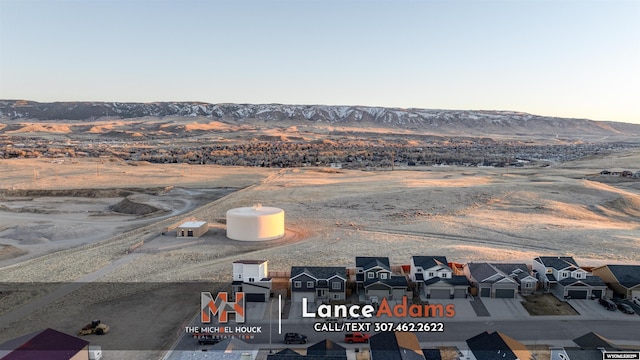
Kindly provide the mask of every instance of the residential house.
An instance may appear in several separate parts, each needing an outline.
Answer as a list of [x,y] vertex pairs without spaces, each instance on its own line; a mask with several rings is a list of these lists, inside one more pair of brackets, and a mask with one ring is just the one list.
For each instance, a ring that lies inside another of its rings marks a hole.
[[468,292],[469,282],[465,276],[461,275],[454,275],[453,271],[449,266],[446,257],[442,256],[414,256],[411,258],[410,271],[410,277],[416,286],[416,291],[423,299],[442,299],[465,298]]
[[[503,271],[494,264],[484,263],[468,263],[464,268],[464,272],[472,287],[476,288],[477,295],[481,297],[504,298],[515,299],[517,296],[520,285],[516,279],[511,275],[511,271],[507,272]],[[525,278],[525,286],[530,286],[528,281]],[[503,269],[510,270],[507,266],[502,266]],[[520,267],[514,266],[514,270]],[[525,290],[529,290],[527,287]]]
[[0,359],[7,360],[34,359],[63,360],[89,360],[89,342],[74,336],[69,335],[53,329],[47,328],[16,338],[7,341],[7,342],[0,344]]
[[239,260],[233,262],[233,279],[232,284],[233,294],[240,292],[244,292],[246,302],[266,302],[270,297],[272,286],[272,279],[268,277],[268,260]]
[[637,298],[640,299],[640,265],[604,265],[593,269],[592,273],[600,277],[614,292],[622,297],[629,299]]
[[490,333],[486,331],[466,340],[468,346],[468,350],[463,351],[462,359],[473,360],[529,360],[533,358],[531,353],[526,346],[518,341],[499,332]]
[[308,347],[306,352],[307,356],[320,357],[326,359],[328,356],[332,359],[340,359],[347,360],[346,350],[344,347],[330,340],[325,339]]
[[343,301],[346,297],[346,286],[347,276],[345,267],[327,267],[295,266],[291,268],[290,282],[291,296],[293,302],[301,302],[303,298],[307,298],[309,302],[321,301],[319,302],[332,301]]
[[577,299],[600,298],[606,294],[606,284],[597,276],[589,276],[587,271],[579,267],[575,260],[571,257],[563,256],[540,256],[533,259],[533,269],[537,276],[538,280],[542,283],[545,290],[552,293],[561,300],[568,299]]
[[175,358],[177,360],[201,360],[205,359],[218,360],[255,360],[258,354],[258,349],[253,345],[251,345],[237,338],[227,338],[218,343],[207,347],[206,351],[180,351],[174,352]]
[[518,283],[520,293],[526,295],[532,294],[536,291],[537,287],[538,281],[535,277],[531,275],[531,272],[525,263],[494,263],[491,265],[503,273],[508,275]]
[[346,349],[343,347],[330,340],[324,340],[312,345],[306,349],[306,355],[303,355],[291,349],[287,348],[274,354],[267,355],[267,360],[347,360]]
[[402,299],[402,297],[407,295],[408,283],[406,276],[402,275],[393,275],[389,263],[389,257],[356,257],[356,279],[357,291],[367,299],[373,296],[390,300],[395,299]]
[[420,345],[415,334],[410,332],[380,332],[370,337],[369,342],[371,360],[426,360]]

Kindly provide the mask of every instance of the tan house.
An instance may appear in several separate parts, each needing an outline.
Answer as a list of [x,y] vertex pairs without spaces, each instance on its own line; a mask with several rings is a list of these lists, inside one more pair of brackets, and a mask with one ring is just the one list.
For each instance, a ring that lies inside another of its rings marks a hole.
[[186,237],[196,237],[194,238],[200,237],[205,234],[208,230],[208,223],[204,221],[188,221],[183,223],[177,227],[177,238]]
[[592,273],[598,276],[616,293],[630,300],[636,298],[640,299],[640,265],[604,265],[593,269]]

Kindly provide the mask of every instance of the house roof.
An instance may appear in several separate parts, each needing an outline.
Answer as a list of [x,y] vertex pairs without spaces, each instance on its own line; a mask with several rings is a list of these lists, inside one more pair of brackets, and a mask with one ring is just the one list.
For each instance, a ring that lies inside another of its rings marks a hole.
[[364,283],[364,287],[368,287],[376,283],[382,283],[390,287],[396,287],[394,288],[402,287],[406,287],[408,286],[408,282],[405,276],[392,276],[388,279],[367,279]]
[[557,281],[556,277],[553,274],[549,273],[551,274],[546,274],[547,279],[551,282],[555,282]]
[[497,270],[488,263],[483,262],[481,263],[471,263],[467,264],[467,266],[471,275],[476,281],[480,283],[485,282],[495,282],[486,280],[497,274]]
[[525,273],[523,274],[529,275],[529,271],[527,265],[523,263],[493,263],[490,264],[500,271],[508,275],[515,275]]
[[291,279],[303,273],[305,273],[317,279],[328,279],[336,275],[346,280],[347,278],[346,271],[346,267],[331,267],[309,266],[295,266],[291,268]]
[[607,350],[617,350],[617,347],[613,344],[607,339],[598,334],[593,332],[591,332],[572,340],[582,349],[594,349],[603,348]]
[[4,360],[25,360],[30,359],[63,360],[67,360],[74,356],[88,346],[89,342],[74,336],[66,334],[50,328],[46,328],[8,341],[0,345],[0,357]]
[[356,266],[365,270],[378,266],[388,270],[390,270],[390,263],[388,257],[356,257]]
[[546,267],[550,267],[557,270],[561,270],[566,269],[570,267],[579,268],[577,262],[571,257],[564,256],[564,257],[559,256],[555,257],[549,256],[541,256],[534,259]]
[[426,359],[427,360],[440,360],[442,359],[440,349],[434,348],[432,349],[422,349],[423,354]]
[[523,344],[499,332],[490,333],[486,331],[466,340],[468,347],[473,353],[477,360],[506,360],[527,359],[531,359],[531,354]]
[[371,360],[425,360],[421,347],[415,334],[408,332],[381,332],[372,336],[369,340],[371,355]]
[[346,360],[346,349],[340,345],[330,340],[326,339],[307,347],[307,355],[322,356],[338,356],[342,357]]
[[602,351],[595,349],[588,349],[588,350],[576,348],[565,348],[565,352],[567,356],[568,356],[570,360],[602,360],[603,356]]
[[232,263],[247,264],[261,264],[267,262],[267,260],[237,260]]
[[567,278],[560,280],[558,283],[564,286],[571,285],[577,283],[582,283],[589,286],[606,286],[606,285],[602,280],[602,279],[596,276],[587,276],[585,279]]
[[631,288],[640,285],[640,265],[606,265],[614,276],[621,285],[627,288]]
[[468,280],[465,276],[461,275],[455,275],[451,277],[453,278],[445,278],[435,277],[425,280],[424,283],[427,286],[440,282],[446,283],[453,286],[461,286],[459,285],[468,286],[470,284]]
[[514,275],[520,280],[530,275],[527,266],[523,263],[500,263],[502,264],[494,263],[469,263],[468,265],[471,276],[480,283],[494,283],[507,278],[511,283]]
[[440,266],[449,267],[447,260],[445,256],[413,256],[412,258],[415,265],[425,269],[434,268],[432,267]]

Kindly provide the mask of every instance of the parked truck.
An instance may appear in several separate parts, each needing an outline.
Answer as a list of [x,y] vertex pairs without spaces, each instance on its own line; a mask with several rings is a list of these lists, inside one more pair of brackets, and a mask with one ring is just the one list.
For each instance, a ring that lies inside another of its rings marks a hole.
[[345,342],[350,343],[348,344],[357,343],[368,343],[370,336],[369,334],[364,334],[360,332],[356,332],[352,333],[349,333],[345,334]]

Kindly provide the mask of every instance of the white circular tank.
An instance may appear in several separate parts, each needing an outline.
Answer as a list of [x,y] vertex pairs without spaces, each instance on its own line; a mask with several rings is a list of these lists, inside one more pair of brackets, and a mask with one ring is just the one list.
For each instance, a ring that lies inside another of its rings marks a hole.
[[260,241],[276,239],[285,235],[284,218],[284,210],[273,207],[263,207],[259,205],[250,207],[235,208],[227,211],[226,215],[227,237],[234,240],[247,241]]

